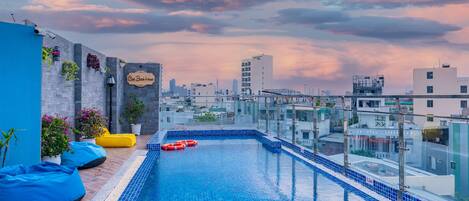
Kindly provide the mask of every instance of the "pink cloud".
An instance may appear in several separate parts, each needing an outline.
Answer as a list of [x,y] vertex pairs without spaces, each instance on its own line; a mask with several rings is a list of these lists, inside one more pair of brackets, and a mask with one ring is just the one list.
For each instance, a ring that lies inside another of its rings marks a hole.
[[464,28],[458,31],[448,33],[444,38],[451,42],[456,43],[469,43],[469,36],[468,38],[469,30],[469,3],[465,4],[457,4],[459,5],[451,4],[439,7],[412,8],[402,10],[401,13],[405,15],[438,21],[438,22],[452,24],[457,25]]
[[410,8],[405,9],[401,12],[405,15],[414,17],[418,17],[432,20],[444,23],[455,24],[465,26],[469,26],[469,3],[465,4],[451,4],[439,7]]
[[199,11],[187,10],[180,10],[178,11],[174,11],[169,13],[168,15],[175,15],[192,16],[203,16],[205,15],[204,12]]
[[148,9],[138,8],[126,8],[122,9],[118,8],[114,8],[104,5],[92,4],[88,4],[81,0],[33,0],[29,3],[21,8],[24,10],[35,12],[41,12],[54,11],[58,12],[75,11],[92,11],[96,12],[119,13],[140,13],[138,14],[148,13],[149,11]]
[[102,17],[104,18],[100,18],[93,21],[96,27],[99,28],[113,27],[114,26],[128,27],[140,24],[144,24],[144,22],[139,21],[135,20],[123,19],[114,18]]
[[456,43],[460,43],[469,44],[469,27],[467,27],[459,31],[450,33],[445,36],[446,39],[451,42]]

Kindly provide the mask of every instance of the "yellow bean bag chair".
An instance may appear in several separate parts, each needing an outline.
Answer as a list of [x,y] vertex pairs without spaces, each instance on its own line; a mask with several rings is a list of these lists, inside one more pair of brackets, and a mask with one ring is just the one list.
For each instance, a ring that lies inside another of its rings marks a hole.
[[122,134],[111,134],[107,128],[103,128],[104,132],[102,136],[96,138],[96,144],[101,146],[110,148],[117,147],[131,147],[135,145],[136,143],[136,137],[135,135],[130,133]]

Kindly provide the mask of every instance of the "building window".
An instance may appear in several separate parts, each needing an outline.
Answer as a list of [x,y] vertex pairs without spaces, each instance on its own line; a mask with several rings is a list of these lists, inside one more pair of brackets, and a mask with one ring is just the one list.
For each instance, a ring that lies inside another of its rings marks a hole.
[[427,86],[427,93],[433,93],[433,86]]
[[436,158],[432,156],[430,156],[430,165],[432,170],[436,170],[437,166],[436,168]]
[[309,132],[303,132],[303,139],[309,139]]
[[427,107],[429,108],[433,108],[433,100],[427,100]]
[[428,80],[429,79],[433,79],[433,72],[427,72],[426,76]]
[[448,126],[448,121],[446,120],[440,120],[440,126],[444,127]]
[[467,93],[467,85],[461,85],[460,88],[460,93]]
[[433,115],[428,115],[427,118],[427,122],[433,122],[434,120]]
[[467,108],[467,100],[461,100],[460,105],[461,108]]
[[450,168],[454,170],[456,169],[456,162],[454,161],[450,161]]

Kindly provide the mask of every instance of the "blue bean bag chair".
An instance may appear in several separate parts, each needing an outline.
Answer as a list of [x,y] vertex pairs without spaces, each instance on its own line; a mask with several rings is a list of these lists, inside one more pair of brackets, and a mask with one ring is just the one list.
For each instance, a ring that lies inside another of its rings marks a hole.
[[63,165],[75,167],[79,169],[83,169],[95,167],[103,163],[106,159],[106,152],[103,147],[99,146],[95,144],[84,142],[70,142],[71,151],[63,153],[61,157],[62,162],[60,163]]
[[36,165],[29,166],[19,165],[7,167],[0,169],[0,201],[7,201],[71,201],[80,200],[86,193],[85,188],[80,177],[77,169],[72,167],[58,165],[53,163],[46,162]]

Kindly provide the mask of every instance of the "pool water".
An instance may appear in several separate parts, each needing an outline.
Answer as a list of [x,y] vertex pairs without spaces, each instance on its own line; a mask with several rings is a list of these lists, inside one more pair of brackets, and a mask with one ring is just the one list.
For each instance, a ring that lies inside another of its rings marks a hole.
[[[367,200],[371,198],[364,198],[355,193],[348,185],[335,183],[318,170],[306,164],[299,159],[285,152],[277,153],[270,152],[258,141],[253,137],[215,137],[192,137],[200,142],[198,146],[180,151],[161,152],[161,157],[148,178],[138,200],[173,201],[225,201],[229,200],[238,201],[257,201],[316,200]],[[167,138],[167,142],[171,142],[185,138],[174,138]]]

